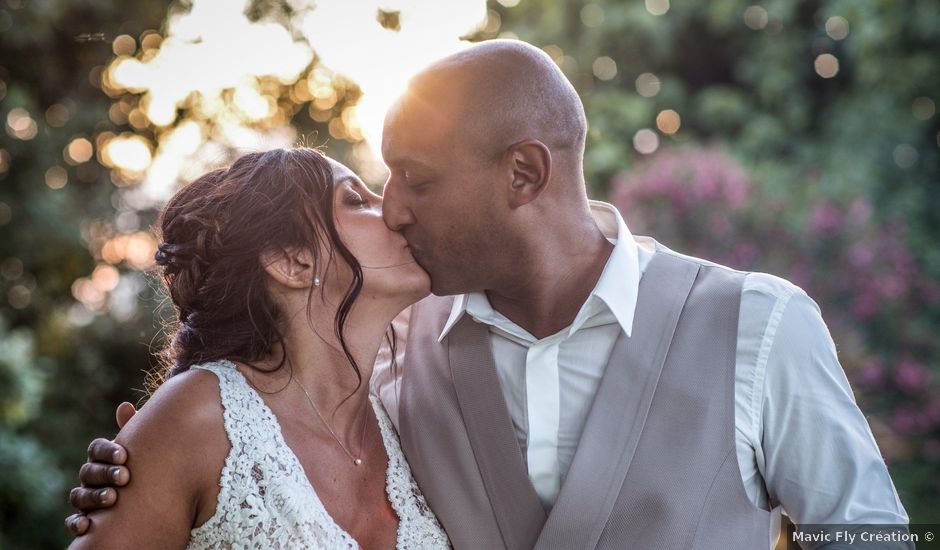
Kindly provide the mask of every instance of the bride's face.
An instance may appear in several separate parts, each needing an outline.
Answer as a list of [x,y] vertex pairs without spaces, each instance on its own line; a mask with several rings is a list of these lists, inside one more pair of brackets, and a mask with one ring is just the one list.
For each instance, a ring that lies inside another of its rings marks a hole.
[[360,264],[363,276],[363,287],[360,299],[399,299],[406,305],[415,302],[430,293],[430,280],[427,274],[416,262],[403,235],[389,230],[382,217],[382,197],[370,191],[355,173],[342,164],[330,159],[334,177],[334,197],[333,208],[335,225],[342,241]]

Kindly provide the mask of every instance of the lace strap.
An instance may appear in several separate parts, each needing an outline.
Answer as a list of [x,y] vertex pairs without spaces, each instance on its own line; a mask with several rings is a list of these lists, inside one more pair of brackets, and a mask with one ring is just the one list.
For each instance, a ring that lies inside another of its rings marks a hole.
[[268,434],[280,431],[276,418],[244,376],[230,360],[220,360],[191,367],[213,372],[219,380],[221,402],[223,407],[223,421],[225,429],[233,446],[253,446],[257,444],[270,444],[270,441],[260,441],[249,434],[258,432]]
[[[221,360],[192,366],[192,367],[212,372],[219,378],[220,395],[226,418],[230,417],[229,412],[235,408],[230,405],[237,403],[241,406],[250,402],[250,397],[253,393],[244,376],[240,373],[232,362],[225,360]],[[226,423],[226,429],[230,428]]]

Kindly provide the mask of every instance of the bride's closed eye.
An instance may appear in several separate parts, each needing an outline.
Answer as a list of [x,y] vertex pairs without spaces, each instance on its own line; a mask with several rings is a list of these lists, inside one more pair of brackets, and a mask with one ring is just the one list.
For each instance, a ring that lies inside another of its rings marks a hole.
[[361,194],[351,189],[347,189],[344,196],[344,204],[354,207],[359,207],[366,206],[368,203]]

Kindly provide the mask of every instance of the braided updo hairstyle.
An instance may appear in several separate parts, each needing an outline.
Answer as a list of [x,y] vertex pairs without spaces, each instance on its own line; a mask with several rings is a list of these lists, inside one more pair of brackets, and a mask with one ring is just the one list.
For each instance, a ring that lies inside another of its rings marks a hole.
[[[266,273],[261,262],[262,252],[300,245],[314,251],[314,272],[320,272],[317,250],[329,250],[328,263],[338,254],[351,268],[353,278],[335,317],[335,331],[361,385],[362,377],[343,336],[344,323],[362,287],[362,268],[338,236],[333,217],[333,173],[327,158],[312,148],[294,148],[247,154],[237,159],[230,168],[211,171],[173,195],[158,219],[162,237],[155,257],[178,319],[170,327],[167,344],[161,353],[162,369],[154,384],[187,370],[194,365],[224,358],[250,365],[272,353],[275,344],[285,345],[279,325],[283,317],[266,290]],[[277,368],[287,360],[285,352]]]

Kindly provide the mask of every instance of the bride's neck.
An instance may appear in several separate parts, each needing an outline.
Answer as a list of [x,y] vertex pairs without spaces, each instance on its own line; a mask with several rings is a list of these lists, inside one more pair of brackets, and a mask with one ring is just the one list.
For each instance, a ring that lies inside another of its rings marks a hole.
[[[346,349],[336,334],[334,315],[324,315],[311,320],[304,314],[293,315],[283,333],[286,348],[278,346],[274,351],[272,360],[276,365],[286,349],[286,371],[308,393],[321,411],[336,411],[331,415],[338,426],[356,419],[363,401],[368,398],[369,385],[378,351],[388,331],[391,322],[402,308],[398,305],[360,299],[354,304],[345,321],[343,333]],[[355,363],[355,369],[346,353],[347,349]]]

